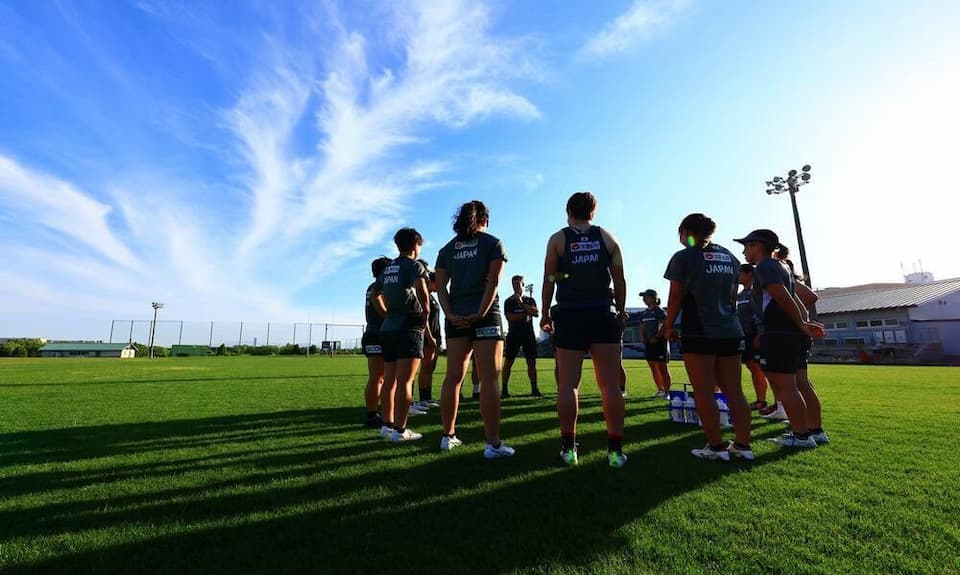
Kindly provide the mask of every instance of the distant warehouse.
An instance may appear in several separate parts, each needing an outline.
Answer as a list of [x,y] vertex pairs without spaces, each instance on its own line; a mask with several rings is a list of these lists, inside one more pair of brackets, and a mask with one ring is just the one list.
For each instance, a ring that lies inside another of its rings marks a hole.
[[40,348],[41,357],[67,357],[110,358],[134,358],[137,354],[134,346],[129,344],[105,343],[79,343],[49,343]]
[[841,288],[830,288],[818,292],[820,299],[817,304],[819,318],[828,332],[818,349],[820,355],[840,357],[848,356],[855,350],[871,350],[886,358],[922,362],[960,362],[960,278],[946,280],[901,284],[871,284]]

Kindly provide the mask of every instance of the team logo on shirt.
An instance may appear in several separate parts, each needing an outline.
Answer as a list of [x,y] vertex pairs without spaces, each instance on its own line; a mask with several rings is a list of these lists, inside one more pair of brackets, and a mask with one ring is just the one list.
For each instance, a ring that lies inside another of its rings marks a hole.
[[384,271],[383,284],[395,284],[399,283],[399,278],[397,274],[400,272],[400,266],[397,264],[393,264],[386,267]]
[[[570,243],[570,251],[573,255],[572,260],[572,264],[594,263],[599,261],[600,241],[590,241],[586,238],[582,238],[583,241]],[[587,252],[594,252],[592,253],[585,253]]]

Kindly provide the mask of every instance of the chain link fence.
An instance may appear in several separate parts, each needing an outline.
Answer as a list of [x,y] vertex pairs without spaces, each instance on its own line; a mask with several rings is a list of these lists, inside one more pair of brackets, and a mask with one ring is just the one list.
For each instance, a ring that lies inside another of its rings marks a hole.
[[[339,348],[345,350],[360,349],[364,326],[360,324],[245,322],[241,321],[205,322],[182,320],[157,320],[155,331],[155,345],[168,347],[174,345],[205,345],[213,348],[222,345],[227,347],[246,346],[280,346],[297,344],[302,347],[321,346],[323,342],[339,342]],[[154,323],[152,320],[111,320],[109,343],[139,342],[145,343],[150,341],[150,333]]]

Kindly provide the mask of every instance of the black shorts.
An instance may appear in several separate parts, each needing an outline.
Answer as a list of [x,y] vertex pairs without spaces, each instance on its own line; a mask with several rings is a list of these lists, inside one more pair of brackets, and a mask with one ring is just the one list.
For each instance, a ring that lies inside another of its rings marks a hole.
[[498,311],[491,310],[487,315],[470,327],[464,328],[455,325],[447,320],[445,320],[445,331],[448,344],[451,339],[458,338],[469,338],[470,341],[493,340],[504,340],[501,315]]
[[710,355],[715,355],[723,357],[736,356],[740,356],[742,351],[743,344],[743,340],[739,338],[711,338],[699,336],[681,336],[681,344],[683,353]]
[[430,323],[430,331],[436,343],[437,348],[440,348],[442,346],[443,336],[443,331],[440,324],[438,317],[437,320]]
[[754,345],[755,334],[752,334],[745,336],[743,350],[741,356],[741,360],[743,364],[750,364],[748,363],[759,361],[759,350]]
[[513,360],[517,358],[522,347],[525,358],[537,358],[537,344],[535,336],[532,330],[525,330],[519,332],[511,331],[506,335],[505,354],[506,358]]
[[383,353],[380,336],[378,332],[364,332],[361,343],[363,354],[368,357],[381,357]]
[[421,330],[412,329],[408,330],[381,332],[380,336],[383,353],[384,362],[395,362],[401,359],[423,358],[424,338],[424,332]]
[[760,363],[764,372],[788,374],[794,374],[801,368],[801,364],[806,365],[805,357],[810,352],[807,344],[808,338],[801,334],[789,334],[775,333],[760,335]]
[[798,370],[808,370],[808,365],[809,357],[812,349],[813,339],[807,338],[801,350],[801,354],[798,366]]
[[552,311],[556,348],[579,351],[587,351],[592,344],[622,344],[622,330],[616,314],[607,307],[595,308],[559,308],[555,307]]
[[644,345],[644,352],[647,361],[660,362],[669,362],[669,352],[667,342],[661,339],[658,342]]

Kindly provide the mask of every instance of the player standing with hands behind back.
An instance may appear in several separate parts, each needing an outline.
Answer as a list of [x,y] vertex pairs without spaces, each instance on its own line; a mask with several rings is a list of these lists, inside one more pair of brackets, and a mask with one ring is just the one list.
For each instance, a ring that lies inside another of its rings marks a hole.
[[638,314],[640,322],[645,356],[657,389],[656,397],[663,398],[668,398],[672,380],[668,369],[669,353],[669,344],[667,340],[661,337],[661,330],[666,319],[666,314],[660,306],[660,300],[656,291],[652,289],[648,289],[640,294],[644,303],[647,307]]
[[461,206],[454,220],[453,228],[457,235],[440,250],[436,266],[438,297],[445,314],[445,330],[447,338],[447,370],[441,393],[441,410],[444,433],[440,446],[441,451],[448,451],[462,445],[455,432],[460,390],[469,359],[473,354],[480,381],[480,408],[486,439],[484,457],[488,459],[514,456],[514,449],[502,443],[500,436],[501,405],[497,387],[503,352],[502,322],[497,291],[503,265],[507,259],[501,241],[486,232],[489,221],[489,211],[482,202],[474,200]]

